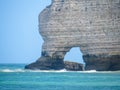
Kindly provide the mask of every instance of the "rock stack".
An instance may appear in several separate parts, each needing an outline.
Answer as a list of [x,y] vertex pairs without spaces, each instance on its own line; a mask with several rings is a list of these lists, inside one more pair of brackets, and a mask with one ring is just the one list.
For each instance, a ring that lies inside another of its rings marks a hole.
[[[51,64],[49,69],[58,67],[60,67],[56,69],[60,69],[64,68],[63,61],[65,54],[73,47],[80,47],[81,50],[83,54],[83,58],[86,64],[86,70],[90,70],[93,69],[101,71],[102,70],[108,71],[109,70],[120,70],[120,0],[52,0],[52,2],[50,6],[48,6],[40,13],[39,18],[39,31],[43,38],[44,42],[42,48],[42,55],[40,59],[35,62],[37,64],[45,61],[42,61],[43,56],[46,62],[47,60],[52,63]],[[54,61],[56,65],[54,67]],[[43,66],[46,67],[46,66],[42,64]]]

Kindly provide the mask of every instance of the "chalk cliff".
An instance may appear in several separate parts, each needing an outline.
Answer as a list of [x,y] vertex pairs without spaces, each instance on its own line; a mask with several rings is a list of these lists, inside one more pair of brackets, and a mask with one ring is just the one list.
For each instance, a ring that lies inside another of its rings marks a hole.
[[[43,57],[44,57],[45,61],[50,59],[49,63],[51,62],[49,69],[60,69],[64,68],[63,61],[65,54],[73,47],[80,47],[81,51],[82,51],[84,60],[86,64],[86,70],[92,70],[90,69],[101,70],[120,70],[120,0],[52,0],[52,1],[51,5],[47,7],[40,13],[39,18],[39,31],[43,38],[44,42],[42,46],[42,54],[41,58],[35,63],[41,62]],[[45,68],[46,66],[42,64]],[[55,62],[54,64],[52,63]],[[58,67],[60,68],[55,68]]]

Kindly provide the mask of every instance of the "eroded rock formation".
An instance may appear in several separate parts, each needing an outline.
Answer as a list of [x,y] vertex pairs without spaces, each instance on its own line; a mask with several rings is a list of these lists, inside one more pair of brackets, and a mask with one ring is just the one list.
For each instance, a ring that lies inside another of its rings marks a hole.
[[[47,57],[43,57],[42,57],[39,62],[39,59],[37,62],[30,64],[25,67],[26,69],[39,70],[55,70],[66,69],[68,71],[84,71],[84,65],[79,63],[74,62],[64,61],[64,64],[62,60],[59,60],[59,62],[55,60],[48,60],[50,59]],[[48,58],[47,60],[46,58],[47,58]]]
[[[44,42],[43,46],[42,47],[42,57],[35,63],[41,62],[43,57],[47,60],[50,60],[51,65],[50,65],[54,70],[58,66],[60,67],[56,69],[59,69],[64,68],[63,61],[65,54],[73,47],[80,47],[81,51],[82,51],[84,60],[86,64],[86,69],[88,70],[92,69],[101,70],[120,70],[120,0],[52,0],[52,4],[44,9],[40,14],[39,17],[39,31],[43,38]],[[54,67],[52,67],[52,63],[54,62],[54,60],[56,65],[53,64]],[[42,64],[42,65],[46,67],[46,66]]]

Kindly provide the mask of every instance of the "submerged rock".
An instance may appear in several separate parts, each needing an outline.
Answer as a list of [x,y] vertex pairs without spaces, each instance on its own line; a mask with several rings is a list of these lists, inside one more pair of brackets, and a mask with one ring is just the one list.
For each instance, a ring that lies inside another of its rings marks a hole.
[[[101,70],[107,70],[105,71],[112,70],[120,70],[120,0],[52,0],[52,4],[44,9],[40,14],[39,17],[39,31],[44,41],[42,48],[42,55],[40,59],[33,64],[26,66],[26,68],[30,68],[30,66],[33,68],[38,68],[47,69],[49,66],[49,69],[60,69],[64,68],[63,62],[65,54],[73,47],[80,47],[81,50],[83,54],[83,59],[85,60],[86,66],[86,70],[92,70],[90,69]],[[68,65],[72,65],[74,64],[70,64]],[[43,59],[44,57],[45,61]],[[69,66],[72,69],[71,67]]]

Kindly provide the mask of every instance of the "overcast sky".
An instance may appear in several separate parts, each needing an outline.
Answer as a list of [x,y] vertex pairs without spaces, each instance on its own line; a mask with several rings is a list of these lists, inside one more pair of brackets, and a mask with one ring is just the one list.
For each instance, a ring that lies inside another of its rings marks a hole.
[[[41,53],[41,49],[43,41],[40,35],[39,36],[38,27],[38,16],[41,11],[48,5],[51,3],[51,0],[0,0],[0,63],[30,63],[35,61],[40,57]],[[73,53],[75,50],[76,49],[73,49]],[[79,54],[81,58],[80,51],[79,53]]]

